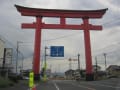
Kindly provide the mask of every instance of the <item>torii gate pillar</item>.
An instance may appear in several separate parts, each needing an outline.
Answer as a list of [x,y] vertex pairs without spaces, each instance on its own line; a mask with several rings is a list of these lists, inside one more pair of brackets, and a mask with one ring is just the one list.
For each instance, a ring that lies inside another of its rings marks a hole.
[[[35,79],[39,79],[40,69],[39,70],[40,64],[40,58],[41,38],[41,29],[66,29],[70,30],[71,29],[80,30],[84,30],[85,47],[86,64],[86,80],[88,80],[89,81],[94,79],[94,77],[92,69],[92,59],[91,54],[90,37],[90,30],[102,30],[102,26],[89,24],[89,18],[93,18],[91,19],[98,18],[102,18],[107,9],[95,10],[64,10],[48,9],[40,9],[24,7],[16,5],[15,6],[19,12],[20,12],[22,16],[31,16],[36,17],[36,22],[32,23],[24,23],[22,24],[22,28],[36,29],[35,32],[35,40],[34,55],[33,66],[33,70],[35,74]],[[45,17],[56,17],[60,18],[60,24],[48,24],[42,23],[42,18]],[[66,24],[66,18],[82,18],[83,22],[83,24],[79,25],[72,25]]]
[[85,49],[85,53],[86,63],[87,61],[86,66],[86,80],[93,80],[94,78],[93,72],[92,69],[92,62],[91,51],[90,38],[90,33],[88,25],[89,27],[89,21],[88,20],[90,19],[86,18],[83,18],[84,31],[84,35]]
[[34,50],[33,63],[33,69],[35,76],[35,80],[38,79],[39,79],[40,75],[39,73],[40,69],[40,57],[41,53],[40,55],[41,47],[41,31],[42,25],[41,27],[42,23],[42,17],[36,17],[36,26],[35,30],[36,28],[35,33],[35,41]]

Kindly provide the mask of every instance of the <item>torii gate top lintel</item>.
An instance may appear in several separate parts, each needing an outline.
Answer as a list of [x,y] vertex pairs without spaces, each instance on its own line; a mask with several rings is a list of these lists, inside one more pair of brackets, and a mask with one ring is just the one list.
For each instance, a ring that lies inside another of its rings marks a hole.
[[35,8],[25,7],[17,5],[15,5],[15,6],[20,13],[21,11],[21,15],[24,16],[36,16],[51,17],[59,17],[74,18],[82,18],[86,17],[91,18],[102,18],[102,17],[106,11],[107,10],[109,9],[105,8],[107,9],[92,10],[67,10],[53,9],[47,9]]

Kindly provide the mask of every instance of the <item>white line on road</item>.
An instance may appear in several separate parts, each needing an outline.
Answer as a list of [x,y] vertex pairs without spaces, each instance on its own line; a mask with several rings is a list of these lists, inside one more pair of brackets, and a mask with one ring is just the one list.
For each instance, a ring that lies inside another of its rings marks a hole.
[[85,88],[89,90],[96,90],[96,89],[88,87],[82,85],[78,85],[71,83],[72,85],[77,86],[83,88]]
[[107,84],[112,85],[116,83],[104,82],[99,82],[102,84]]
[[94,85],[107,87],[114,88],[118,89],[116,88],[120,88],[120,87],[116,87],[118,86],[114,87],[109,85],[105,85],[98,83],[100,84],[91,83],[87,83],[90,85]]
[[53,83],[54,85],[57,90],[60,90],[58,86],[54,81]]

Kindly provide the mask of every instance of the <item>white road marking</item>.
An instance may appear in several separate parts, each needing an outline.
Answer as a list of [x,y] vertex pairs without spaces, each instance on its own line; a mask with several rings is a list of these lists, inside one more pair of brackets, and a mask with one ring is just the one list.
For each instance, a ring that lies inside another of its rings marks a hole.
[[53,83],[54,85],[57,90],[60,90],[58,86],[54,81]]
[[116,83],[104,82],[99,82],[102,84],[109,84],[110,85],[111,84],[112,85]]
[[102,86],[106,87],[117,88],[115,89],[119,88],[120,88],[120,87],[116,87],[118,86],[114,87],[109,85],[104,85],[99,83],[99,84],[92,83],[88,83],[86,84],[93,85]]
[[82,85],[78,85],[71,83],[72,85],[77,86],[83,88],[85,88],[89,90],[96,90],[96,89],[88,87]]

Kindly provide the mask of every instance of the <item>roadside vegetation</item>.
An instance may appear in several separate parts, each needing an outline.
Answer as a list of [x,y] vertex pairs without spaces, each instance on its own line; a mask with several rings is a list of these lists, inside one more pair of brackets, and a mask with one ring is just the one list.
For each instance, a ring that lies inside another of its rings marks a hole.
[[14,84],[14,82],[7,78],[4,78],[0,76],[0,88],[4,88],[7,87],[15,85]]

